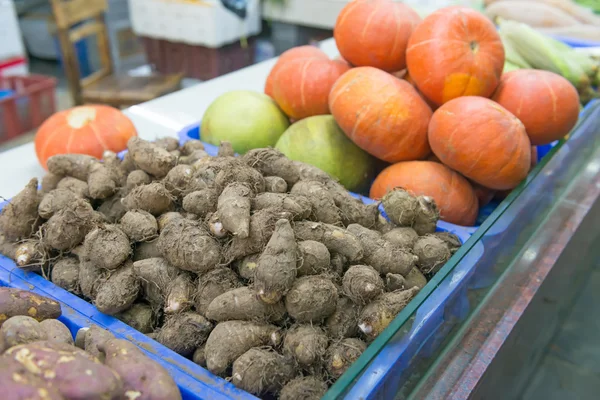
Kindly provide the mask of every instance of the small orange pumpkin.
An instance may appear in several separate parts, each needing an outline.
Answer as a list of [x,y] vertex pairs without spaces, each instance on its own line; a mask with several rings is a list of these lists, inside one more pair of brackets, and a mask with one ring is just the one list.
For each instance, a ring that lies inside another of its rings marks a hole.
[[35,147],[37,156],[42,167],[46,169],[46,160],[53,155],[72,153],[85,154],[100,158],[106,150],[117,152],[125,150],[129,139],[137,134],[135,127],[129,118],[118,109],[103,105],[85,105],[58,112],[49,117],[39,128],[35,137]]
[[560,139],[567,135],[577,122],[579,114],[580,99],[576,88],[565,78],[557,74],[548,71],[523,69],[509,72],[503,75],[499,85],[492,98],[522,121],[532,144],[537,145],[544,145]]
[[387,162],[393,162],[423,159],[431,152],[427,140],[427,128],[431,115],[431,110],[413,87],[407,82],[381,70],[371,67],[358,67],[350,70],[340,77],[334,85],[329,96],[329,108],[340,127],[353,142],[372,155]]
[[342,56],[350,63],[355,66],[372,66],[388,72],[397,71],[406,68],[406,59],[405,54],[408,41],[413,29],[421,20],[418,14],[407,5],[389,0],[354,0],[346,5],[339,14],[334,28],[334,37],[338,48]]
[[512,189],[526,177],[530,169],[531,155],[531,145],[523,124],[512,114],[494,101],[481,97],[468,96],[457,98],[443,105],[435,111],[431,119],[428,136],[431,149],[444,164],[483,186],[498,190]]
[[493,23],[481,13],[466,7],[453,6],[440,9],[426,17],[415,29],[409,41],[406,56],[409,73],[419,89],[428,99],[439,105],[460,96],[479,96],[490,97],[498,85],[504,66],[504,47]]
[[391,165],[382,171],[375,180],[370,191],[370,198],[380,199],[389,191],[396,187],[401,187],[416,195],[430,196],[434,199],[440,211],[441,219],[448,222],[469,227],[475,223],[478,213],[478,199],[470,183],[461,175],[442,164],[431,161],[408,161]]

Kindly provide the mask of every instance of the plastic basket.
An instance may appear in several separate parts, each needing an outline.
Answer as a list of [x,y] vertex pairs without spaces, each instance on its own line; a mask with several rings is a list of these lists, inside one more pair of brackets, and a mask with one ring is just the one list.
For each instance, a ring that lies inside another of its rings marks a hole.
[[14,76],[0,77],[0,89],[5,95],[0,97],[0,143],[14,138],[39,126],[56,111],[55,96],[56,78],[39,75],[30,75],[28,76]]

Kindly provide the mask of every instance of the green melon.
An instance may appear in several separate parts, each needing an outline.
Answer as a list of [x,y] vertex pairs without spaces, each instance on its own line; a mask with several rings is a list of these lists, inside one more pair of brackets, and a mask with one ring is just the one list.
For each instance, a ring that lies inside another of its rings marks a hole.
[[280,138],[275,147],[291,159],[307,163],[316,166],[339,180],[348,190],[357,191],[364,189],[370,184],[373,177],[375,162],[374,158],[354,144],[341,130],[331,115],[323,115],[305,118],[291,125]]
[[289,126],[289,120],[270,97],[261,93],[249,91],[232,91],[219,96],[208,108],[203,117],[201,127],[201,140],[218,146],[221,141],[230,141],[235,152],[242,154],[251,149],[270,146],[274,146],[279,138]]

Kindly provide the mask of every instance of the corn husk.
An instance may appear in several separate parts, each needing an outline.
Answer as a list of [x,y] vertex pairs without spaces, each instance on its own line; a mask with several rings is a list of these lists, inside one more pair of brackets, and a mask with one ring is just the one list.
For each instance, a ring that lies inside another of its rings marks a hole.
[[511,64],[520,68],[533,68],[516,50],[509,40],[502,40],[505,51],[505,60]]
[[503,72],[504,73],[510,72],[516,70],[522,69],[524,68],[508,60],[505,60]]

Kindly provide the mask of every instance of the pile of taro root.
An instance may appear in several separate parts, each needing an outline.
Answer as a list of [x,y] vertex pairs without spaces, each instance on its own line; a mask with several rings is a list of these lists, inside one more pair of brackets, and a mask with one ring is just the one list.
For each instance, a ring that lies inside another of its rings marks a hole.
[[381,200],[388,219],[379,214],[378,204],[364,205],[324,172],[312,166],[290,160],[273,148],[254,149],[237,158],[228,143],[222,143],[217,157],[208,157],[200,141],[189,141],[182,145],[170,137],[151,143],[136,137],[129,141],[127,155],[121,160],[113,153],[106,153],[102,162],[84,155],[58,155],[48,159],[49,174],[43,179],[41,191],[35,179],[3,209],[0,219],[0,248],[23,268],[41,273],[57,285],[92,302],[100,311],[114,316],[180,354],[251,393],[285,399],[319,398],[396,316],[461,245],[456,235],[435,231],[440,212],[429,197],[415,197],[400,188],[390,192]]
[[2,398],[10,400],[73,400],[96,399],[112,400],[131,399],[148,399],[181,400],[182,396],[175,382],[164,368],[149,358],[131,342],[115,338],[111,333],[97,326],[81,328],[74,339],[68,327],[58,319],[61,315],[61,308],[58,302],[31,292],[11,288],[1,287],[0,292],[0,377],[0,382],[3,392]]

